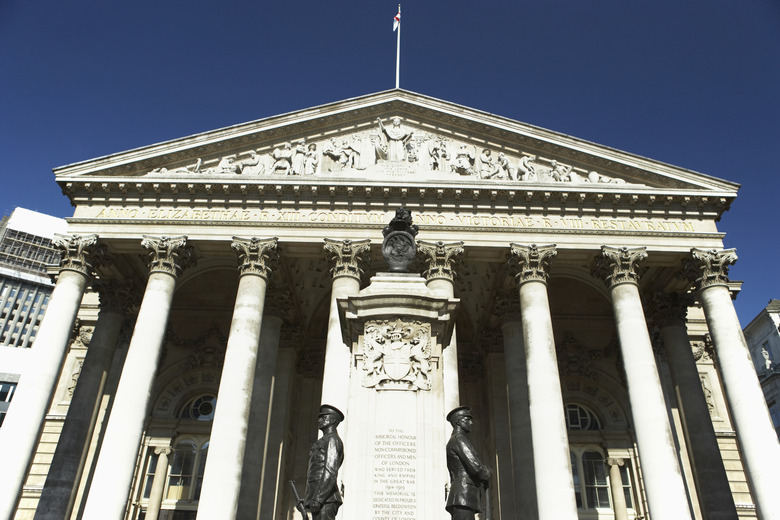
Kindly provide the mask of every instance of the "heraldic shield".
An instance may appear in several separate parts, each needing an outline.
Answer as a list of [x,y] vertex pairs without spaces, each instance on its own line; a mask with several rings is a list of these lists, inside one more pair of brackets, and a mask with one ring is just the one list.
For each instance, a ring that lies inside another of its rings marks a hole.
[[430,377],[431,340],[430,324],[414,321],[407,322],[399,319],[366,322],[364,330],[364,352],[363,367],[365,374],[363,380],[363,387],[381,389],[385,388],[419,390],[431,390]]

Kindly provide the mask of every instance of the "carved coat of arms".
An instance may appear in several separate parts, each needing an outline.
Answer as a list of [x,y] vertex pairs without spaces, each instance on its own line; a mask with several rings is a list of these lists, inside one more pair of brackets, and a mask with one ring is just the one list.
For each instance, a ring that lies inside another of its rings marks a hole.
[[363,386],[368,388],[377,387],[407,388],[413,390],[429,390],[431,386],[430,378],[431,364],[430,325],[416,321],[406,322],[399,319],[394,321],[390,320],[366,322],[364,330],[364,352],[363,367],[364,371]]

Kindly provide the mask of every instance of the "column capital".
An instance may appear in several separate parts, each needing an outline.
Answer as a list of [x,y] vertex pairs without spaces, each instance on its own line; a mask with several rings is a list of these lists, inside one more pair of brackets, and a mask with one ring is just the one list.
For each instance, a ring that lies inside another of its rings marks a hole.
[[427,266],[427,268],[422,275],[428,280],[442,278],[453,281],[455,276],[454,265],[459,255],[463,253],[463,241],[450,242],[446,243],[442,241],[432,242],[421,240],[417,240],[418,251],[424,255]]
[[324,238],[324,249],[329,261],[335,264],[331,270],[333,278],[341,276],[349,276],[359,280],[363,271],[360,267],[360,263],[368,260],[368,255],[364,253],[370,252],[370,240],[366,239],[353,241],[349,239],[343,240],[339,240]]
[[691,294],[683,293],[656,293],[652,299],[651,312],[651,319],[661,329],[672,326],[685,326],[687,313],[688,308],[694,303],[694,299]]
[[498,294],[494,299],[492,311],[498,317],[502,320],[502,323],[517,321],[521,321],[521,307],[516,292],[513,294]]
[[61,251],[60,272],[67,270],[78,272],[88,277],[92,276],[95,268],[103,264],[107,259],[108,254],[104,245],[98,243],[98,234],[80,235],[66,235],[56,234],[53,243]]
[[515,276],[518,285],[531,281],[538,281],[546,284],[549,276],[550,262],[557,254],[556,245],[554,244],[539,246],[535,244],[528,246],[512,243],[510,245],[510,263],[514,264],[518,268],[518,272]]
[[154,453],[158,455],[169,455],[172,451],[172,447],[170,446],[158,446],[154,448]]
[[639,276],[638,269],[639,263],[647,257],[646,247],[633,248],[623,247],[613,247],[604,245],[601,249],[601,255],[597,257],[592,274],[597,277],[602,278],[610,289],[618,284],[629,283],[638,284]]
[[142,296],[136,284],[131,280],[99,279],[92,283],[93,289],[98,292],[101,310],[105,310],[127,314],[131,314],[133,310],[138,308]]
[[187,236],[170,237],[164,236],[158,237],[146,235],[142,235],[142,240],[141,245],[149,250],[149,263],[150,273],[159,272],[169,274],[175,278],[185,269],[195,263],[194,251],[191,245],[187,245]]
[[735,263],[738,258],[734,248],[721,250],[713,249],[708,250],[696,248],[691,248],[691,254],[692,258],[686,261],[684,269],[686,277],[694,282],[698,290],[701,290],[711,286],[722,285],[727,285],[729,281],[728,276],[728,271],[731,264]]
[[248,238],[233,237],[231,246],[235,251],[238,258],[240,275],[253,274],[258,275],[268,280],[272,271],[270,264],[277,259],[277,252],[278,238],[261,239],[256,237]]
[[625,464],[625,460],[624,458],[614,457],[609,457],[606,459],[606,463],[610,466],[624,466]]

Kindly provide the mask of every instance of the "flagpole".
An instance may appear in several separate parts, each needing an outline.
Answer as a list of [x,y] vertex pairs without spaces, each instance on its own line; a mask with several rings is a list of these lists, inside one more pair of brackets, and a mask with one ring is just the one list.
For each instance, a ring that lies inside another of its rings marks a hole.
[[[399,87],[399,82],[400,60],[400,39],[401,29],[400,16],[399,18],[397,32],[397,52],[396,67],[396,71],[395,88],[398,89]],[[401,10],[401,6],[399,3],[398,8],[398,14],[400,15]]]

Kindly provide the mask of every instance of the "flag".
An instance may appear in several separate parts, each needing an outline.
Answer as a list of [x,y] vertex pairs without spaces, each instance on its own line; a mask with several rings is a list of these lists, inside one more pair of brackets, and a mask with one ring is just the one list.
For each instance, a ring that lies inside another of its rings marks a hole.
[[393,31],[397,30],[400,24],[401,13],[400,12],[400,7],[399,5],[399,10],[397,14],[395,15],[393,25]]

